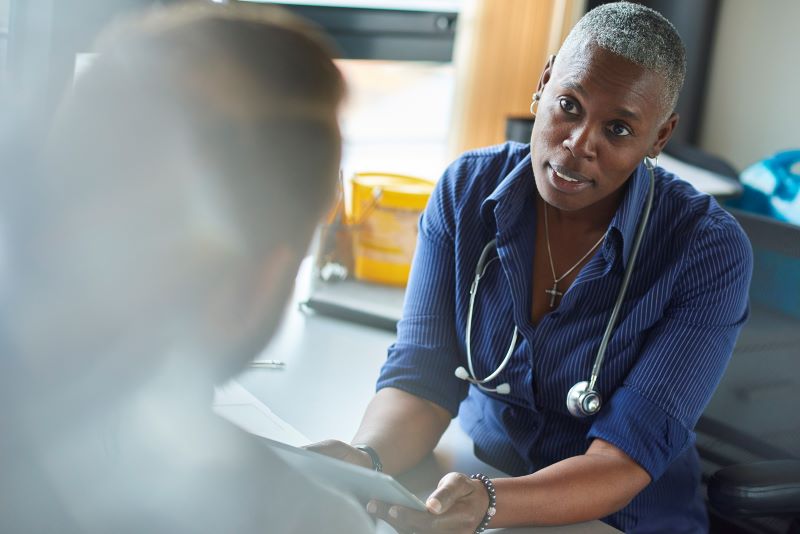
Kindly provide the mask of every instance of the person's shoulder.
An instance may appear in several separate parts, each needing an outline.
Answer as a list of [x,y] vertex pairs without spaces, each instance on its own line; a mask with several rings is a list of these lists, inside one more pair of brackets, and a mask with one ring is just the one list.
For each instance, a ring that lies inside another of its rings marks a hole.
[[513,141],[508,141],[503,143],[478,148],[466,151],[459,157],[462,159],[485,159],[489,160],[506,159],[514,159],[516,164],[520,160],[528,155],[530,151],[530,145]]
[[439,187],[454,204],[461,205],[472,199],[480,202],[493,191],[506,176],[526,158],[530,156],[530,145],[514,142],[507,142],[501,144],[470,150],[460,155],[447,169],[441,179]]
[[511,141],[504,143],[475,149],[467,151],[461,154],[451,166],[460,169],[485,171],[491,169],[496,171],[509,170],[514,168],[520,161],[529,156],[530,150],[529,145]]
[[743,233],[742,229],[734,217],[720,205],[713,196],[697,190],[693,185],[674,174],[658,167],[656,186],[660,199],[661,209],[663,216],[677,226],[682,226],[685,232],[688,226],[700,231],[713,230],[722,232]]
[[750,263],[751,249],[749,239],[739,223],[731,213],[725,210],[713,196],[699,191],[689,183],[661,168],[657,175],[657,190],[659,194],[660,213],[658,219],[658,226],[663,236],[671,234],[684,245],[685,250],[701,257],[711,253],[728,255],[737,257],[740,262]]

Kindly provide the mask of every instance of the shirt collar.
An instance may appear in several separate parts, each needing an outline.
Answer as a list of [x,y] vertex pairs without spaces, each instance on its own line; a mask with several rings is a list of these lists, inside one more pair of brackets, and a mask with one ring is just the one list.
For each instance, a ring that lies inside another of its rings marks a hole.
[[497,231],[504,229],[509,229],[517,218],[524,205],[527,198],[533,191],[535,185],[529,153],[511,170],[495,189],[481,204],[480,210],[481,218],[487,226],[492,226],[493,221]]
[[[522,159],[481,204],[480,212],[482,220],[490,227],[494,221],[497,230],[510,228],[525,204],[526,198],[532,193],[535,186],[530,157],[526,156]],[[617,231],[622,244],[622,254],[623,268],[627,264],[640,217],[643,211],[649,187],[649,174],[644,164],[640,163],[632,174],[620,205],[611,221],[609,228]]]
[[622,241],[623,253],[623,267],[627,265],[641,213],[643,212],[649,187],[649,174],[644,164],[640,163],[634,171],[628,183],[627,189],[620,205],[611,221],[609,229],[616,229]]

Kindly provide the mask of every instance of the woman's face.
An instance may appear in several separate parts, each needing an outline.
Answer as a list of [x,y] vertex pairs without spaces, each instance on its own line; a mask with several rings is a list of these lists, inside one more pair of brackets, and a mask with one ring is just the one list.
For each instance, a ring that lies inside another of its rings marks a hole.
[[677,115],[673,114],[665,121],[662,100],[662,77],[601,48],[587,47],[547,64],[538,87],[541,95],[531,140],[533,170],[538,191],[548,204],[565,211],[608,208],[615,209],[622,187],[645,156],[655,157],[666,143],[677,121]]

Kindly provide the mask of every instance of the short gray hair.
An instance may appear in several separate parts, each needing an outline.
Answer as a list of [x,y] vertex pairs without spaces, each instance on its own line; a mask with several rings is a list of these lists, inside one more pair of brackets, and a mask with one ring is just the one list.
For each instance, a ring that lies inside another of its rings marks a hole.
[[685,49],[682,41],[674,26],[662,15],[653,9],[634,3],[621,1],[601,5],[585,14],[570,32],[563,44],[559,55],[572,53],[587,45],[593,45],[618,55],[646,69],[662,74],[665,84],[661,97],[661,102],[667,118],[674,109],[685,78],[686,66]]

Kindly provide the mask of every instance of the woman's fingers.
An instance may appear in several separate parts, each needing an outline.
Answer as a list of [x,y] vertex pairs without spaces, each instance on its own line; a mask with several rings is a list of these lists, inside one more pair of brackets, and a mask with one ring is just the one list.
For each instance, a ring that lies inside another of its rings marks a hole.
[[488,495],[480,482],[458,473],[450,473],[441,479],[437,488],[425,502],[429,512],[422,512],[396,505],[392,505],[374,500],[367,503],[367,511],[375,517],[385,520],[400,532],[431,533],[471,533],[482,520],[488,506]]
[[447,512],[437,515],[426,512],[421,512],[399,506],[389,506],[387,512],[388,518],[385,520],[401,532],[413,532],[417,534],[443,534],[447,533],[462,534],[471,534],[480,522],[484,513],[474,509],[474,503],[459,501]]
[[368,503],[366,508],[367,512],[374,516],[387,522],[400,533],[412,533],[420,534],[432,532],[436,532],[434,522],[437,517],[428,513],[409,509],[398,505],[393,505],[371,499]]

